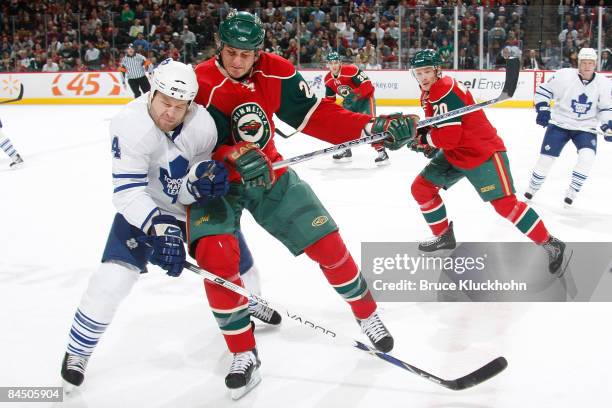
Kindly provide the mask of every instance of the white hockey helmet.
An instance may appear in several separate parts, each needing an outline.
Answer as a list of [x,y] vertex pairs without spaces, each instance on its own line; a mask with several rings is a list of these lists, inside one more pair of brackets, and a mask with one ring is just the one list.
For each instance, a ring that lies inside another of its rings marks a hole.
[[578,62],[579,64],[581,60],[592,60],[597,61],[598,58],[596,50],[592,48],[583,48],[579,51],[578,56]]
[[160,63],[153,73],[151,95],[151,99],[156,91],[158,91],[173,98],[181,100],[192,101],[195,97],[198,91],[198,84],[196,75],[191,65],[185,64],[169,58]]

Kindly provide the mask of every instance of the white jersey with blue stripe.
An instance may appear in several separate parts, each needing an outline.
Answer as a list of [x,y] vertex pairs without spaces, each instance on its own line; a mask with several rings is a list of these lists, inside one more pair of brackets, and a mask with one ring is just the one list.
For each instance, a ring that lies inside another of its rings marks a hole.
[[194,103],[189,107],[183,123],[172,132],[166,134],[155,125],[148,112],[148,104],[149,92],[127,104],[111,121],[110,128],[112,148],[113,202],[118,212],[124,216],[129,223],[146,232],[149,228],[152,216],[163,214],[170,214],[181,220],[185,220],[185,204],[191,203],[193,199],[182,186],[191,165],[203,160],[210,160],[213,149],[217,141],[217,130],[213,119],[206,109]]
[[555,125],[565,129],[576,130],[583,130],[587,129],[596,132],[602,123],[608,123],[612,118],[612,81],[602,74],[595,73],[591,81],[583,81],[578,73],[578,69],[566,68],[556,71],[548,81],[537,88],[534,99],[535,104],[543,102],[549,103],[554,99],[554,105],[551,109],[551,120]]

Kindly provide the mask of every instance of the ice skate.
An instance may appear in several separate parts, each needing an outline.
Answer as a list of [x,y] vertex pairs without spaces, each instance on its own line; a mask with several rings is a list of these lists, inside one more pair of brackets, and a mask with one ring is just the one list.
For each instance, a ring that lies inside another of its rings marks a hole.
[[10,164],[10,168],[13,169],[21,168],[24,162],[20,155],[18,153],[15,157],[14,161]]
[[256,349],[253,350],[234,354],[232,363],[228,374],[225,378],[226,385],[230,390],[231,398],[234,400],[238,400],[251,390],[262,380],[258,370],[261,364],[260,360],[258,358]]
[[566,193],[566,195],[564,199],[565,207],[569,207],[572,205],[575,198],[578,192],[571,188],[569,188]]
[[566,244],[553,236],[550,236],[549,240],[542,245],[547,252],[549,257],[549,272],[559,277],[563,276],[571,258],[572,254],[572,250],[566,251]]
[[384,148],[377,151],[378,155],[376,159],[375,160],[375,164],[378,166],[384,166],[390,164],[389,156],[388,155],[385,149]]
[[529,201],[532,200],[534,195],[535,195],[536,191],[530,188],[524,193],[524,195],[525,199]]
[[61,375],[63,379],[64,391],[68,393],[72,392],[74,389],[82,384],[84,380],[84,373],[89,359],[90,358],[66,353],[65,354],[62,364]]
[[334,161],[338,163],[344,163],[351,162],[352,160],[352,153],[351,149],[347,149],[342,152],[334,155],[333,156]]
[[454,236],[453,227],[453,222],[450,222],[448,228],[444,233],[429,240],[420,242],[418,248],[420,251],[427,252],[432,252],[440,250],[453,249],[456,247],[456,241]]
[[277,311],[270,307],[264,304],[255,301],[251,299],[249,299],[248,309],[251,316],[256,318],[265,323],[272,325],[279,325],[282,320],[281,315]]
[[393,338],[384,325],[376,312],[375,312],[369,317],[362,320],[357,319],[362,331],[369,339],[376,349],[383,352],[389,352],[393,349],[394,342]]

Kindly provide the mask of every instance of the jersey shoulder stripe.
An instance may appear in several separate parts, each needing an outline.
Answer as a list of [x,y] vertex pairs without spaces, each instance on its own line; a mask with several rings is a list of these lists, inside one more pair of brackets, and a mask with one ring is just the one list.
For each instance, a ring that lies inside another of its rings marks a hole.
[[452,77],[444,76],[436,81],[431,88],[429,94],[429,99],[431,103],[435,103],[439,101],[448,95],[455,88],[455,81]]

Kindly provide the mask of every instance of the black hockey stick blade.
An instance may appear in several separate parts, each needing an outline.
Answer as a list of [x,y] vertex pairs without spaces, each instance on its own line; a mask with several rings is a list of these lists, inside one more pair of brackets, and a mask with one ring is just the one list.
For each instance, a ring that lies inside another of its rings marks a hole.
[[454,380],[448,380],[441,378],[397,358],[389,354],[377,350],[358,341],[355,340],[354,347],[374,355],[394,365],[451,390],[462,390],[479,384],[493,377],[498,374],[506,368],[508,364],[507,360],[503,357],[498,357],[485,365],[477,369],[471,373]]
[[462,390],[479,384],[495,376],[504,370],[508,365],[507,360],[503,357],[498,357],[471,373],[463,377],[454,380],[446,381],[446,384],[441,384],[453,390]]
[[12,99],[5,100],[1,100],[0,103],[1,104],[3,104],[15,102],[21,100],[23,96],[24,92],[24,88],[23,84],[20,84],[20,91],[17,97]]
[[283,132],[277,128],[275,128],[275,132],[279,135],[284,138],[288,138],[299,132],[296,131],[290,134],[287,134]]
[[507,95],[506,99],[512,98],[516,90],[518,84],[518,80],[520,72],[520,62],[519,58],[509,58],[506,63],[506,74],[504,87],[501,93]]

